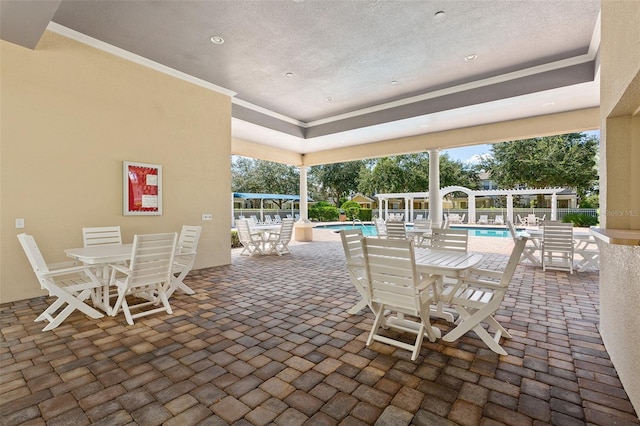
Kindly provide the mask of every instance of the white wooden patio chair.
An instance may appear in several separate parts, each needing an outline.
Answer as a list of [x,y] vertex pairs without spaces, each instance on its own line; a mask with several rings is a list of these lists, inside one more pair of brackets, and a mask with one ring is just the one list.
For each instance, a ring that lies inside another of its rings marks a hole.
[[184,283],[184,279],[191,270],[195,262],[199,240],[202,228],[201,226],[195,226],[183,225],[178,240],[173,265],[171,284],[166,289],[166,294],[168,299],[178,289],[187,294],[196,294],[193,290]]
[[[128,324],[132,326],[135,318],[150,315],[164,311],[168,314],[173,314],[165,290],[173,278],[172,271],[177,242],[177,233],[135,235],[133,244],[131,260],[128,268],[122,265],[111,265],[112,271],[110,285],[117,287],[118,297],[113,307],[110,311],[111,315],[115,317],[119,311],[123,311]],[[162,306],[140,311],[134,314],[130,311],[134,309],[141,309],[148,306],[157,306],[160,302]],[[130,305],[127,296],[137,302]],[[117,276],[117,272],[125,276]]]
[[121,230],[119,226],[113,226],[109,227],[83,227],[82,230],[84,247],[89,247],[99,245],[105,245],[122,244]]
[[433,228],[431,236],[431,249],[448,250],[466,252],[468,249],[468,231],[459,229]]
[[518,214],[517,213],[518,225],[521,226],[527,226],[527,222],[526,218],[524,219]]
[[[519,237],[516,241],[506,266],[503,272],[475,268],[470,270],[467,275],[459,279],[455,285],[444,287],[443,291],[438,295],[438,300],[452,305],[459,315],[456,327],[444,336],[443,341],[454,342],[471,330],[493,351],[502,355],[508,354],[500,345],[500,337],[511,338],[507,330],[498,323],[494,317],[502,302],[515,271],[523,250],[526,244],[526,237]],[[481,324],[486,323],[494,332],[493,337]]]
[[[526,263],[530,264],[534,266],[542,266],[541,257],[541,245],[537,239],[527,239],[526,243],[520,258],[519,263]],[[518,241],[519,236],[512,222],[507,221],[507,226],[509,230],[511,236],[514,242]]]
[[272,220],[271,215],[267,214],[265,216],[264,214],[264,219],[263,223],[267,225],[273,224],[275,223],[273,219]]
[[263,247],[264,241],[261,234],[252,234],[249,223],[250,220],[245,219],[243,220],[238,220],[236,224],[239,240],[243,247],[241,255],[247,254],[252,257],[255,254],[263,254]]
[[49,331],[59,326],[73,311],[78,310],[91,318],[97,319],[105,316],[100,312],[84,302],[95,295],[94,291],[103,285],[94,274],[89,266],[80,266],[73,262],[50,264],[46,263],[37,245],[33,236],[23,233],[18,235],[18,239],[25,253],[42,288],[48,291],[49,296],[57,297],[55,301],[41,314],[36,318],[34,322],[46,321],[50,322],[43,329],[43,331]]
[[534,226],[538,226],[539,224],[538,218],[534,215],[536,214],[528,214],[526,220],[527,226],[531,226],[530,227]]
[[421,220],[425,219],[424,218],[423,214],[417,214],[415,219],[416,221]]
[[[411,351],[411,361],[416,360],[421,348],[424,335],[432,342],[440,337],[440,329],[431,326],[429,319],[429,312],[432,299],[431,288],[436,279],[429,277],[423,281],[416,268],[414,249],[411,241],[406,240],[381,239],[368,237],[362,240],[362,247],[367,273],[369,299],[375,315],[375,319],[366,343],[368,347],[375,341],[391,345]],[[382,327],[387,327],[400,331],[412,333],[417,335],[413,344],[378,333]],[[398,317],[385,318],[385,313],[387,309],[398,313]],[[413,315],[418,321],[411,321],[402,315]]]
[[362,242],[363,234],[361,228],[343,230],[339,231],[345,255],[347,268],[350,279],[353,285],[361,296],[361,300],[347,312],[351,315],[356,314],[367,306],[370,306],[366,273],[366,268],[362,248]]
[[374,221],[374,225],[376,230],[376,234],[378,238],[387,238],[386,223],[383,218],[375,218]]
[[488,215],[480,215],[477,223],[480,224],[488,224]]
[[386,225],[386,237],[389,239],[407,239],[405,223],[401,221],[387,221],[385,225]]
[[574,253],[582,258],[574,264],[574,269],[580,272],[595,269],[595,270],[599,269],[599,261],[600,253],[595,240],[592,236],[591,238],[575,240],[574,243]]
[[551,269],[569,271],[572,275],[573,271],[574,244],[573,239],[573,223],[564,223],[556,221],[546,221],[542,223],[543,231],[543,236],[541,248],[542,252],[542,262],[543,270]]
[[430,246],[431,237],[432,231],[432,221],[428,219],[416,219],[414,223],[414,229],[419,230],[425,232],[416,234],[414,241],[417,247],[426,247]]
[[280,256],[283,254],[290,253],[288,245],[292,238],[294,225],[294,219],[284,219],[278,232],[271,233],[265,241],[265,250],[269,253],[275,253]]

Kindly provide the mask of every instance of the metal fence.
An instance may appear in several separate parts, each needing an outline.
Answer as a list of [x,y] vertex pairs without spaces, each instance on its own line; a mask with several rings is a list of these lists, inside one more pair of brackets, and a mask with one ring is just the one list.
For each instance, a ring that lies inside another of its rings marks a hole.
[[[547,221],[551,219],[551,208],[514,208],[512,221],[517,224],[518,222],[518,215],[524,219],[527,215],[532,214]],[[585,214],[599,219],[599,213],[598,209],[582,208],[558,208],[556,211],[556,220],[562,221],[565,215],[572,213]],[[490,221],[494,220],[496,215],[502,215],[505,221],[509,220],[506,208],[496,208],[486,209],[478,208],[475,212],[475,223],[477,223],[481,215],[486,215]],[[463,222],[469,223],[468,209],[443,209],[443,214],[457,214],[464,217]],[[415,220],[421,214],[423,218],[428,218],[429,214],[429,209],[415,209],[411,220]],[[405,213],[404,209],[388,209],[389,213],[401,214]]]

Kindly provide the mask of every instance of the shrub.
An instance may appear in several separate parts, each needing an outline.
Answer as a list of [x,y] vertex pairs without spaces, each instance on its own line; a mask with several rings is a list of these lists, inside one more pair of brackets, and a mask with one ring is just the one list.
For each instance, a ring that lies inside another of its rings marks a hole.
[[353,221],[354,219],[359,218],[360,206],[357,202],[353,201],[347,201],[341,205],[341,210],[344,210],[348,218]]
[[359,219],[364,222],[365,221],[372,221],[372,209],[360,209],[359,215]]
[[339,213],[338,208],[324,201],[321,201],[316,203],[316,204],[309,208],[309,218],[324,222],[329,221],[336,221],[339,217]]
[[587,227],[594,226],[598,224],[598,218],[584,213],[569,213],[562,218],[562,222],[567,223],[571,223],[577,227]]
[[231,233],[231,248],[238,248],[242,246],[239,239],[237,230],[232,230]]

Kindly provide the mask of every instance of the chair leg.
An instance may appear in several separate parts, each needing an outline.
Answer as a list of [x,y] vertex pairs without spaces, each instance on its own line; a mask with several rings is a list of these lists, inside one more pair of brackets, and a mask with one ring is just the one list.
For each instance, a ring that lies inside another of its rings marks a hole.
[[[57,297],[57,300],[42,313],[35,321],[49,320],[49,324],[43,328],[43,331],[49,331],[59,326],[73,311],[78,310],[90,317],[96,319],[101,318],[105,315],[83,302],[91,295],[92,289],[85,289],[75,296],[68,292],[57,287],[53,287],[49,289],[51,294]],[[63,310],[56,315],[54,313],[66,303],[67,305]]]

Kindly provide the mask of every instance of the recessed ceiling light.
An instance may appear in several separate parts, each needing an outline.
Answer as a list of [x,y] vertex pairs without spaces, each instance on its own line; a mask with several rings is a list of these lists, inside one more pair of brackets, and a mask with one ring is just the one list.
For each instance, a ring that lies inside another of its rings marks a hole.
[[473,61],[479,57],[475,54],[470,54],[464,57],[465,61]]
[[294,74],[292,72],[288,72],[284,75],[289,78],[292,77],[293,77]]
[[332,97],[326,97],[325,100],[327,102],[333,102],[334,100],[334,98]]
[[441,21],[445,19],[446,17],[446,15],[444,11],[439,11],[434,14],[434,19],[438,21]]
[[222,37],[218,36],[211,36],[210,41],[215,44],[219,44],[219,45],[224,43],[224,39]]
[[398,81],[394,80],[392,80],[391,83],[391,85],[397,85],[398,83]]

